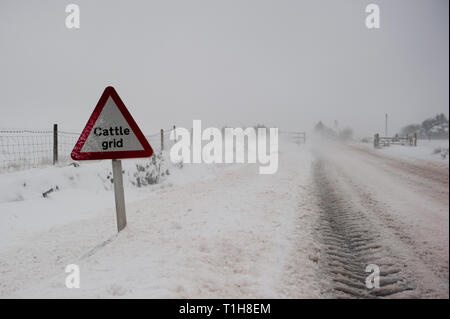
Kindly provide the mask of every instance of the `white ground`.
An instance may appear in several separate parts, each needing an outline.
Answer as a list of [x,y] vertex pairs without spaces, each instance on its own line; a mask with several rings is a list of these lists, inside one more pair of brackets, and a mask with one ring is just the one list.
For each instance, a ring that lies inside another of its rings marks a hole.
[[[369,194],[379,214],[370,221],[383,232],[387,245],[407,263],[410,270],[416,273],[416,297],[448,297],[448,161],[419,149],[405,148],[398,152],[379,150],[373,151],[369,146],[310,146],[284,143],[280,146],[279,171],[273,175],[259,175],[255,165],[190,165],[182,169],[172,168],[171,175],[162,184],[140,188],[132,187],[125,177],[128,227],[116,236],[114,202],[110,182],[103,177],[110,168],[110,161],[84,164],[80,167],[45,168],[0,175],[0,298],[22,297],[155,298],[242,298],[320,298],[322,288],[329,280],[319,267],[322,248],[316,232],[318,217],[311,166],[316,157],[323,157],[332,161],[337,169],[331,177],[339,181],[351,201],[365,210],[364,196]],[[81,289],[65,289],[65,265],[73,263],[79,265],[81,272]],[[44,199],[40,193],[57,184],[61,188]],[[406,149],[423,154],[419,159]],[[123,167],[133,166],[133,161],[127,161]],[[446,174],[447,182],[439,178],[440,174]]]
[[[274,175],[259,175],[255,165],[211,166],[187,166],[177,171],[161,185],[141,189],[126,187],[128,227],[119,235],[115,235],[115,216],[112,192],[104,190],[103,182],[96,176],[96,172],[108,169],[103,163],[66,168],[36,170],[32,174],[24,172],[5,175],[5,191],[9,194],[0,205],[2,244],[0,248],[0,296],[5,297],[281,297],[319,297],[314,277],[314,263],[307,255],[315,250],[311,233],[313,212],[306,188],[309,176],[310,154],[291,144],[293,150],[280,153],[279,172]],[[79,264],[81,271],[81,289],[66,289],[64,267],[70,263]],[[37,192],[52,184],[60,184],[61,190],[53,193],[45,200]],[[78,174],[76,185],[69,186],[60,175],[70,176]],[[23,180],[39,181],[36,186],[19,187]],[[34,195],[20,193],[23,187],[29,189]],[[35,174],[42,174],[48,177],[47,184]],[[10,202],[18,196],[25,200]]]
[[[388,156],[393,157],[400,159],[413,161],[418,160],[422,160],[440,162],[448,162],[449,158],[448,155],[444,158],[441,156],[441,152],[446,150],[448,154],[449,146],[449,140],[421,140],[421,139],[417,141],[417,147],[406,146],[398,145],[392,145],[379,149],[379,152]],[[372,144],[362,144],[369,148],[372,148]]]

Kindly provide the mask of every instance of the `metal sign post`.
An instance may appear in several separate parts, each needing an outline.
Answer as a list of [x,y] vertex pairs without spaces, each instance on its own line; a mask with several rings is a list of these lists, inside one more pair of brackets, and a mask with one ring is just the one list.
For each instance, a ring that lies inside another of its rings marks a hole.
[[127,222],[126,218],[124,194],[121,159],[128,158],[139,158],[152,156],[153,150],[134,120],[121,99],[113,87],[107,87],[104,91],[98,103],[88,121],[71,154],[72,159],[77,160],[89,160],[112,159],[113,180],[115,196],[116,213],[117,221],[117,228],[119,232],[126,226]]
[[127,222],[126,219],[125,203],[124,196],[123,180],[122,171],[122,165],[120,159],[112,159],[113,180],[115,197],[116,214],[117,222],[117,228],[119,233],[125,227]]

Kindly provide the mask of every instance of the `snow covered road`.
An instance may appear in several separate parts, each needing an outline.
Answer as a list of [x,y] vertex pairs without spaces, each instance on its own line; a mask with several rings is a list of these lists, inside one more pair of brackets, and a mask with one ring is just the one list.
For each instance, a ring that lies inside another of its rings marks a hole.
[[[395,298],[406,297],[448,297],[448,263],[449,251],[448,162],[438,163],[426,161],[417,161],[413,162],[389,157],[366,147],[326,143],[315,148],[316,161],[313,169],[320,217],[318,229],[320,233],[319,239],[322,243],[322,257],[320,265],[323,273],[329,278],[329,285],[325,284],[323,290],[328,296],[357,297],[367,297],[382,296]],[[380,288],[368,291],[365,285],[365,267],[370,264],[377,264],[381,270]]]

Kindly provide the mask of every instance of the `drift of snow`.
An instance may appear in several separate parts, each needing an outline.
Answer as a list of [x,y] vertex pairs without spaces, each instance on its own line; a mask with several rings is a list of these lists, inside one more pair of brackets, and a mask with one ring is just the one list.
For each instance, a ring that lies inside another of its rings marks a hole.
[[[319,297],[320,293],[315,278],[315,245],[312,234],[314,215],[308,186],[311,157],[304,146],[285,144],[280,153],[279,173],[272,175],[258,175],[258,165],[216,165],[196,164],[186,165],[181,169],[171,167],[171,174],[160,184],[139,188],[133,186],[125,175],[128,227],[116,235],[113,195],[108,181],[103,178],[109,169],[110,161],[86,164],[77,167],[51,168],[11,173],[2,185],[7,192],[0,203],[2,232],[0,297],[94,297],[144,297],[148,298],[181,297],[256,297]],[[67,289],[65,285],[65,265],[73,263],[79,265],[81,273],[81,289]],[[54,184],[60,185],[60,189],[43,199],[40,191]],[[132,160],[123,167],[134,165]]]
[[[392,144],[388,147],[383,147],[379,149],[381,153],[395,158],[413,161],[416,160],[420,160],[440,162],[444,163],[449,161],[449,156],[447,155],[444,157],[440,155],[443,153],[448,153],[449,145],[449,140],[420,140],[420,138],[417,142],[417,146],[400,145],[396,145]],[[371,144],[362,144],[369,148],[373,148]]]

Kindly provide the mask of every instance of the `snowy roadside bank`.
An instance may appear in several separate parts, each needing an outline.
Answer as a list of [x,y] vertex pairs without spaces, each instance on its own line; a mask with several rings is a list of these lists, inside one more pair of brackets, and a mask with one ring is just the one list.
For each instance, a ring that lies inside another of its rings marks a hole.
[[[222,168],[186,166],[159,185],[151,186],[152,191],[143,193],[145,189],[126,190],[128,227],[116,236],[112,194],[108,191],[109,201],[97,194],[91,196],[99,202],[108,202],[110,206],[94,209],[83,218],[53,225],[50,229],[40,228],[33,233],[22,236],[0,247],[2,256],[0,266],[2,279],[0,289],[2,297],[56,297],[69,298],[124,297],[151,298],[174,297],[204,298],[209,297],[228,298],[289,297],[319,297],[319,290],[314,280],[316,264],[311,257],[315,252],[312,231],[314,214],[307,187],[310,176],[311,157],[304,147],[288,144],[285,150],[281,149],[279,171],[273,175],[258,175],[257,165],[235,165]],[[81,273],[81,289],[66,289],[64,267],[70,263],[79,264]],[[80,199],[67,196],[59,205],[76,207]],[[63,195],[63,191],[54,194],[53,200]]]
[[[406,160],[413,161],[429,161],[446,164],[448,165],[449,161],[448,151],[449,147],[449,140],[417,140],[417,146],[399,145],[392,145],[375,150],[384,155],[389,156],[393,158]],[[371,144],[358,143],[357,145],[361,147],[369,149],[373,149],[373,145]],[[444,157],[440,154],[448,154]]]

